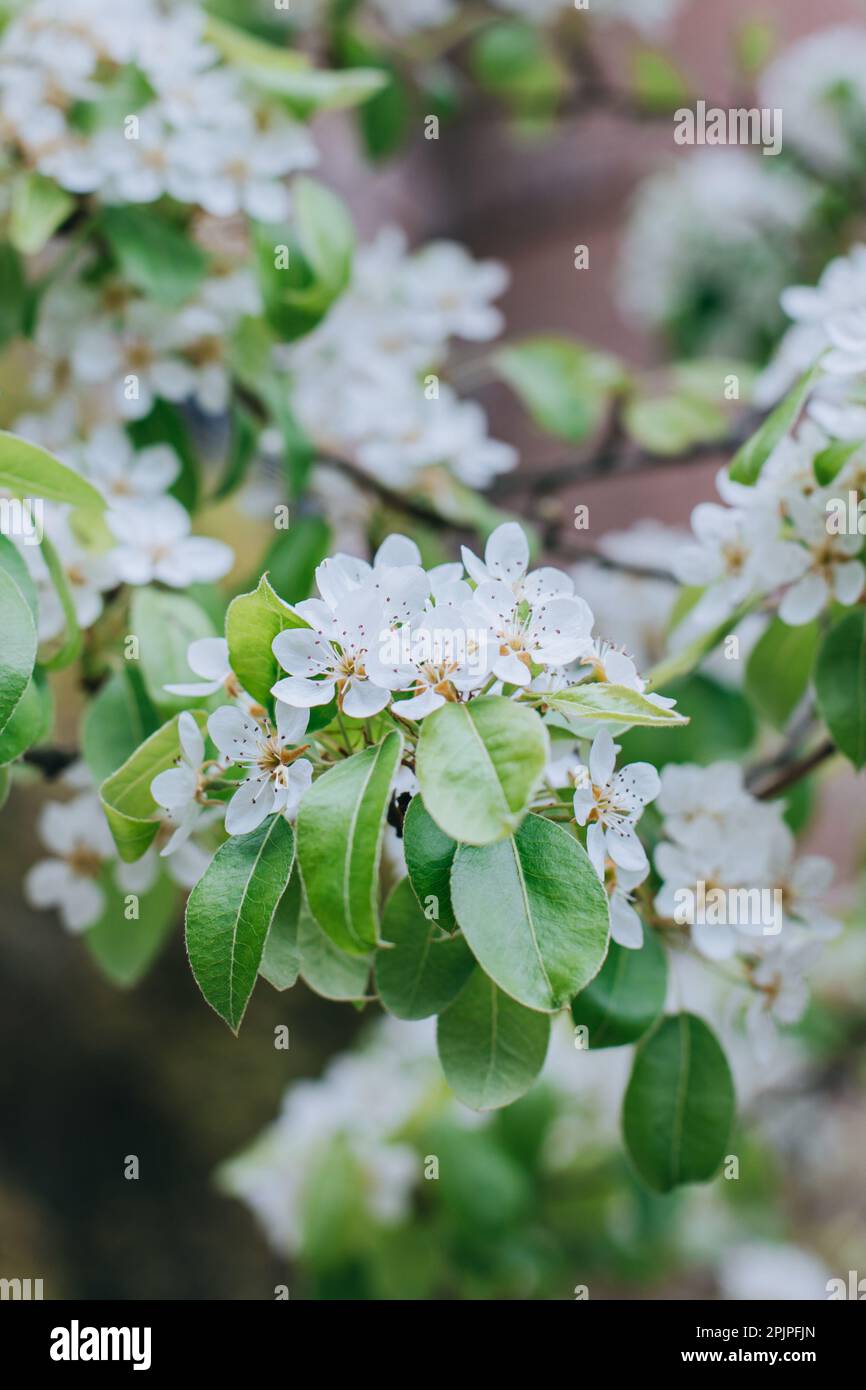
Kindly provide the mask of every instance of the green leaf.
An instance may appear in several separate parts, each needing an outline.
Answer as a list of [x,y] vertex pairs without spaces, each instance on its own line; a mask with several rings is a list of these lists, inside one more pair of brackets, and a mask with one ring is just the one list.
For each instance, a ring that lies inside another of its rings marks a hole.
[[815,661],[819,638],[819,626],[817,621],[791,628],[776,617],[766,629],[750,653],[746,669],[745,684],[746,692],[764,718],[777,729],[783,730],[807,690]]
[[[101,802],[121,858],[127,862],[135,861],[145,853],[157,834],[160,823],[157,806],[150,792],[151,783],[159,773],[171,767],[181,755],[177,715],[147,739],[100,787]],[[198,710],[192,714],[201,729],[205,727],[205,715]]]
[[651,50],[640,50],[633,57],[633,82],[635,96],[639,103],[648,110],[660,112],[670,111],[689,103],[691,93],[688,82],[665,54]]
[[547,1016],[525,1008],[506,995],[477,968],[455,1001],[439,1016],[437,1028],[438,1055],[448,1084],[459,1100],[473,1109],[490,1110],[510,1104],[527,1091],[543,1068],[549,1040],[550,1022]]
[[309,597],[313,587],[316,568],[328,553],[331,534],[329,526],[323,518],[308,515],[292,522],[290,529],[279,534],[268,550],[262,565],[274,589],[289,603],[296,603]]
[[688,724],[688,719],[676,710],[657,706],[640,693],[629,688],[603,682],[594,682],[543,695],[545,704],[553,711],[569,720],[587,720],[653,728],[677,728]]
[[2,636],[0,643],[0,733],[7,727],[28,687],[34,667],[37,648],[37,635],[33,615],[27,599],[7,569],[0,569],[0,632]]
[[27,602],[34,620],[38,624],[38,596],[36,586],[21,552],[7,536],[0,534],[0,568],[12,578]]
[[696,763],[707,765],[724,758],[738,758],[753,745],[758,730],[751,706],[740,691],[723,686],[700,673],[666,686],[666,693],[677,700],[678,708],[691,722],[678,730],[675,738],[658,739],[656,729],[634,727],[616,739],[621,745],[620,765],[635,761],[647,761],[660,768],[669,763]]
[[194,697],[170,695],[165,689],[166,684],[184,683],[196,680],[188,665],[187,654],[191,642],[216,635],[209,617],[197,603],[182,593],[164,591],[148,586],[135,589],[132,600],[130,632],[138,638],[141,669],[147,694],[155,706],[164,710],[177,711],[203,706],[205,700]]
[[421,797],[416,795],[410,803],[404,819],[403,842],[409,879],[422,909],[426,912],[431,906],[435,912],[434,920],[443,931],[452,932],[457,926],[451,902],[450,885],[451,868],[458,847],[456,842],[441,831],[425,808]]
[[454,860],[451,883],[454,913],[472,951],[484,971],[510,996],[531,1009],[550,1012],[560,1009],[598,973],[607,952],[609,929],[608,898],[583,847],[565,828],[530,814],[512,839],[483,847],[461,846]]
[[441,829],[453,839],[469,844],[483,845],[510,835],[524,816],[546,765],[549,743],[547,732],[536,712],[500,696],[488,696],[466,703],[448,703],[424,720],[417,751],[417,775],[426,808]]
[[85,479],[40,447],[5,431],[0,431],[0,488],[7,488],[17,497],[25,499],[40,498],[44,500],[66,503],[76,507],[104,509],[106,504],[101,494]]
[[120,129],[127,115],[139,111],[154,100],[156,94],[143,71],[135,63],[129,63],[107,74],[98,87],[99,95],[97,100],[79,100],[74,102],[68,112],[68,122],[74,129],[87,135],[111,128],[112,132]]
[[127,432],[138,450],[164,443],[172,448],[181,462],[181,473],[168,491],[192,514],[198,506],[200,490],[199,468],[195,450],[186,421],[176,405],[161,399],[157,399],[148,415],[141,419],[127,423]]
[[151,299],[168,308],[176,308],[192,297],[204,279],[207,269],[207,256],[185,232],[172,225],[152,209],[140,206],[104,207],[99,218],[99,229],[105,237],[116,259],[123,278]]
[[50,179],[32,170],[18,177],[14,183],[8,233],[12,244],[22,255],[34,255],[41,251],[53,234],[75,208],[72,196]]
[[1,244],[0,249],[0,347],[24,333],[29,301],[27,282],[23,264],[15,247],[9,244]]
[[411,131],[414,114],[414,104],[412,91],[398,65],[380,50],[372,47],[355,33],[344,28],[336,34],[336,55],[342,67],[360,66],[378,71],[381,75],[382,83],[381,89],[364,102],[358,110],[358,120],[367,155],[374,160],[382,160],[392,155],[404,145]]
[[83,719],[81,740],[83,757],[96,783],[100,784],[121,766],[157,728],[159,721],[138,674],[127,666],[110,678],[87,707]]
[[718,404],[684,394],[650,397],[637,397],[627,403],[623,412],[623,423],[628,434],[643,447],[657,455],[677,455],[685,452],[694,445],[724,439],[727,429],[726,413]]
[[565,68],[544,31],[535,26],[516,20],[487,25],[472,42],[469,57],[473,75],[481,88],[506,102],[516,113],[540,116],[548,115],[554,111],[567,86],[568,78]]
[[0,734],[0,765],[11,763],[29,748],[45,739],[52,728],[54,716],[54,702],[51,690],[42,671],[37,667],[13,713]]
[[426,918],[419,905],[408,879],[403,879],[395,887],[385,908],[382,925],[383,946],[376,953],[375,970],[376,988],[383,1005],[394,1016],[405,1019],[422,1019],[442,1012],[457,996],[474,968],[474,959],[463,937],[443,937],[435,922]]
[[344,952],[324,933],[304,903],[299,914],[298,943],[301,959],[301,977],[311,990],[325,999],[340,1001],[355,1001],[363,999],[366,993],[372,958],[368,955],[361,956]]
[[298,931],[302,899],[300,880],[298,872],[293,870],[286,890],[277,907],[265,943],[258,973],[280,992],[294,986],[300,973],[301,959]]
[[840,618],[827,634],[819,649],[815,670],[815,686],[818,708],[837,746],[859,770],[866,762],[866,610],[860,607]]
[[0,767],[0,810],[2,810],[8,799],[11,790],[12,782],[11,772],[8,766]]
[[579,443],[596,432],[615,395],[625,383],[624,369],[615,358],[589,349],[580,343],[557,337],[537,337],[498,351],[493,359],[496,369],[523,402],[534,422],[547,432],[573,443]]
[[249,412],[238,406],[234,406],[231,411],[231,427],[227,458],[223,475],[213,494],[213,500],[220,500],[233,494],[243,483],[255,454],[259,431],[255,421]]
[[230,839],[222,845],[189,897],[186,915],[186,940],[191,968],[204,998],[233,1031],[237,1034],[257,977],[266,940],[275,913],[288,884],[294,857],[294,837],[289,823],[278,814],[265,821],[256,831]]
[[234,599],[228,609],[226,617],[226,633],[231,667],[246,691],[262,705],[267,706],[271,700],[271,689],[282,673],[272,650],[273,639],[282,631],[292,628],[306,627],[307,623],[275,593],[267,577],[263,576],[255,590]]
[[319,70],[312,68],[306,55],[265,42],[222,20],[209,15],[206,27],[206,36],[222,55],[252,83],[273,95],[282,97],[298,116],[305,117],[319,111],[341,109],[363,103],[383,86],[383,75],[374,69]]
[[847,441],[835,440],[825,448],[815,455],[813,462],[813,470],[816,479],[821,486],[827,486],[834,481],[843,467],[854,454],[863,447],[865,440]]
[[723,1161],[733,1121],[735,1102],[733,1082],[726,1057],[710,1028],[694,1015],[682,1013],[667,1017],[638,1045],[623,1107],[624,1137],[629,1154],[643,1181],[654,1191],[667,1192],[680,1185],[711,1180]]
[[175,922],[178,903],[177,887],[161,873],[153,887],[139,896],[138,920],[125,918],[125,895],[113,884],[109,886],[106,909],[99,921],[84,934],[85,945],[104,976],[116,987],[131,988],[144,977],[157,957]]
[[402,752],[402,737],[395,729],[377,746],[358,753],[333,767],[314,782],[301,801],[297,823],[299,863],[308,904],[319,925],[341,950],[362,955],[379,943],[377,892],[382,836],[392,783]]
[[[355,241],[354,227],[344,202],[322,185],[307,177],[298,177],[293,184],[293,217],[290,227],[256,225],[253,229],[257,268],[268,322],[287,342],[311,331],[347,286],[351,278]],[[288,265],[279,261],[278,250],[284,246],[288,251]]]
[[667,966],[665,953],[654,932],[645,929],[643,948],[636,950],[623,947],[612,939],[606,960],[599,974],[572,1002],[574,1024],[588,1028],[588,1045],[591,1050],[633,1043],[647,1032],[659,1016],[664,1006],[667,986]]
[[736,453],[729,469],[729,475],[732,480],[747,485],[754,485],[761,474],[764,465],[772,452],[798,419],[814,380],[815,367],[802,376],[786,397],[780,402],[752,436]]
[[753,78],[765,67],[777,46],[779,37],[776,25],[767,19],[762,17],[744,21],[738,27],[735,33],[735,46],[737,59],[740,69],[745,76]]

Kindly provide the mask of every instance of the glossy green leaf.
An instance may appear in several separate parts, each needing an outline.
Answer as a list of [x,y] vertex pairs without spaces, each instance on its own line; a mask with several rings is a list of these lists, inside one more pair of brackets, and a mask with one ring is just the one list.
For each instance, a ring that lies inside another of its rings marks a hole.
[[401,757],[402,739],[398,731],[391,731],[378,746],[366,749],[339,763],[315,781],[302,800],[297,822],[299,863],[308,904],[319,925],[341,950],[363,955],[377,944],[379,938],[378,883],[382,836],[393,778]]
[[691,96],[688,82],[666,54],[655,50],[638,50],[633,57],[633,74],[634,92],[638,102],[648,110],[657,112],[672,111],[689,103]]
[[206,1001],[237,1034],[257,977],[272,920],[288,884],[294,858],[294,836],[290,826],[281,815],[272,816],[250,834],[234,837],[222,845],[190,895],[186,915],[186,941],[191,968]]
[[394,1016],[405,1019],[421,1019],[440,1013],[457,996],[474,968],[474,957],[461,936],[444,937],[436,922],[427,918],[420,907],[408,879],[403,879],[395,887],[387,903],[382,922],[383,945],[376,954],[375,973],[376,988],[383,1005]]
[[540,117],[552,114],[568,86],[568,74],[547,34],[539,27],[517,20],[503,20],[483,27],[470,46],[469,61],[473,75],[481,88],[508,104],[516,114]]
[[12,244],[0,244],[0,348],[24,332],[28,317],[29,297],[26,276],[20,255]]
[[140,674],[128,666],[112,675],[87,707],[83,718],[81,740],[83,757],[96,783],[101,783],[133,755],[138,747],[159,727],[159,718],[144,689]]
[[453,911],[474,955],[487,974],[508,994],[529,1008],[550,1012],[560,1009],[598,973],[607,952],[609,928],[608,898],[582,845],[565,829],[537,815],[529,815],[512,839],[483,847],[461,846],[455,858],[451,880]]
[[544,1065],[549,1040],[550,1020],[546,1015],[527,1009],[502,992],[480,969],[476,969],[456,999],[439,1017],[437,1027],[437,1048],[445,1078],[458,1099],[473,1109],[488,1110],[511,1104],[529,1089]]
[[643,947],[637,950],[626,948],[612,940],[607,957],[598,976],[572,1000],[572,1014],[575,1025],[587,1027],[589,1050],[631,1044],[644,1035],[656,1020],[664,1007],[667,984],[667,966],[665,953],[655,934],[645,929]]
[[866,610],[859,607],[838,620],[826,636],[820,647],[815,668],[815,686],[818,708],[837,746],[858,769],[866,764]]
[[[117,769],[152,735],[162,727],[164,719],[148,695],[139,663],[129,659],[120,670],[112,674],[88,706],[82,726],[82,749],[96,781],[100,782]],[[98,763],[109,768],[101,777],[96,770]],[[103,741],[101,752],[96,749],[97,736]]]
[[282,97],[298,115],[304,117],[319,111],[341,109],[362,103],[382,87],[384,78],[376,69],[358,68],[337,70],[313,69],[306,54],[263,41],[243,29],[209,15],[206,28],[207,38],[230,64],[238,69],[250,82],[275,96]]
[[4,570],[12,578],[26,600],[34,620],[38,624],[38,597],[36,585],[20,550],[7,536],[0,534],[0,569]]
[[571,720],[585,720],[655,728],[678,728],[687,724],[689,719],[676,710],[659,706],[637,691],[610,683],[592,682],[544,695],[545,702],[551,710]]
[[54,714],[54,702],[51,690],[44,673],[37,667],[13,713],[0,734],[0,766],[13,761],[29,748],[43,741],[52,729]]
[[822,487],[831,484],[848,461],[858,450],[862,449],[865,441],[861,439],[853,441],[835,440],[814,456],[813,463],[813,470],[817,481]]
[[313,589],[316,568],[328,554],[331,531],[326,521],[320,517],[300,517],[289,529],[279,534],[266,553],[262,566],[276,592],[289,603],[297,603],[309,597]]
[[819,638],[818,621],[795,627],[789,626],[777,618],[770,623],[751,651],[746,668],[745,687],[747,693],[762,715],[776,728],[782,731],[806,692],[814,666]]
[[628,403],[623,412],[623,424],[629,436],[653,454],[664,455],[679,455],[695,445],[723,439],[727,431],[727,418],[719,404],[684,394],[651,397],[637,397]]
[[564,338],[538,337],[501,350],[495,354],[494,363],[499,372],[523,402],[535,422],[544,430],[570,442],[577,443],[592,435],[601,423],[614,396],[625,382],[624,372],[620,363],[609,355],[590,350],[582,344]]
[[296,982],[300,971],[301,959],[298,933],[302,896],[299,874],[294,870],[286,890],[277,907],[267,936],[258,972],[276,989],[282,991],[292,987]]
[[339,1001],[362,1000],[366,994],[371,965],[371,956],[345,953],[323,932],[304,903],[300,912],[298,930],[298,943],[301,960],[301,977],[310,989],[323,998]]
[[183,231],[175,227],[149,206],[110,206],[102,209],[99,219],[99,229],[106,239],[116,259],[123,278],[155,302],[170,308],[178,307],[195,294],[207,272],[207,258],[199,246]]
[[[150,792],[151,783],[158,774],[172,767],[181,754],[177,715],[147,739],[121,766],[104,781],[100,789],[101,802],[121,858],[127,862],[135,861],[143,855],[156,837],[160,823],[158,808]],[[205,715],[201,712],[192,712],[201,730],[205,725]]]
[[546,765],[549,745],[547,731],[535,711],[502,697],[488,696],[466,703],[447,703],[424,720],[418,746],[416,768],[424,804],[441,830],[457,841],[475,845],[491,843],[511,834],[524,816]]
[[19,498],[63,502],[76,507],[104,509],[105,500],[95,487],[44,449],[5,431],[0,431],[0,488],[7,488]]
[[34,667],[37,648],[37,635],[33,615],[27,599],[8,570],[0,568],[0,693],[0,733],[7,727],[28,687]]
[[50,179],[33,170],[16,178],[13,188],[9,225],[9,235],[12,245],[23,255],[34,255],[42,250],[52,235],[76,207],[72,196]]
[[305,621],[275,593],[267,577],[263,576],[255,590],[233,599],[226,616],[226,636],[228,643],[230,664],[245,690],[264,706],[271,702],[271,689],[282,673],[272,649],[273,640],[282,630],[307,626]]
[[171,496],[175,497],[188,512],[192,513],[197,509],[201,490],[200,469],[196,449],[186,420],[176,404],[157,398],[147,416],[128,422],[127,431],[136,448],[140,450],[156,445],[166,444],[174,451],[181,463],[181,472],[169,490]]
[[785,398],[780,402],[752,436],[737,452],[730,466],[729,475],[732,480],[747,485],[755,485],[769,456],[795,423],[804,405],[814,380],[814,368],[803,375]]
[[432,918],[443,931],[452,932],[456,927],[450,893],[450,878],[453,861],[458,847],[456,842],[441,831],[427,811],[420,796],[415,796],[410,803],[403,823],[403,842],[409,879],[422,909],[433,914]]
[[693,1014],[683,1013],[665,1018],[638,1046],[623,1106],[623,1131],[628,1152],[643,1181],[655,1191],[667,1192],[682,1184],[707,1181],[713,1177],[724,1159],[734,1117],[735,1099],[733,1082],[728,1062],[712,1030]]
[[153,704],[165,710],[192,709],[205,703],[201,698],[168,694],[165,685],[192,682],[197,679],[191,671],[186,657],[191,642],[215,636],[215,629],[209,617],[195,601],[184,594],[174,591],[165,591],[148,586],[135,589],[132,600],[130,633],[138,639],[141,670],[148,695]]
[[757,734],[757,724],[750,704],[741,691],[724,686],[704,675],[694,675],[665,687],[665,693],[676,700],[678,710],[689,718],[690,723],[677,729],[676,737],[661,739],[655,728],[635,726],[616,738],[621,747],[620,766],[636,761],[647,761],[660,768],[671,762],[709,764],[724,758],[739,757],[753,745]]
[[[349,283],[354,258],[355,234],[351,218],[342,200],[323,185],[307,177],[299,177],[293,183],[293,218],[289,227],[258,224],[253,228],[257,269],[268,322],[284,340],[290,341],[312,330]],[[288,263],[278,254],[284,247],[288,252]]]

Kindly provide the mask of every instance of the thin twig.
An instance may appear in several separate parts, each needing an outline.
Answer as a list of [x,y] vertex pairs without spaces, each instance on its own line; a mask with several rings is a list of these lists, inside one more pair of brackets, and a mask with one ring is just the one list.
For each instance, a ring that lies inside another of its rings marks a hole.
[[[753,769],[747,777],[747,787],[758,800],[768,800],[776,797],[816,769],[824,762],[836,754],[838,750],[832,740],[828,739],[822,743],[810,753],[800,758],[792,757],[791,750],[786,749],[773,767],[764,766]],[[767,772],[771,773],[763,783],[760,777]]]

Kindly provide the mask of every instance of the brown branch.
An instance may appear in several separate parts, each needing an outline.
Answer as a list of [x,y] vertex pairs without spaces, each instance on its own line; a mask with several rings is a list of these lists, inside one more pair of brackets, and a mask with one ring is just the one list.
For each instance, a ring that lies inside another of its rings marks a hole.
[[791,747],[785,749],[775,761],[757,766],[748,774],[746,781],[748,788],[758,800],[768,800],[776,797],[816,769],[839,751],[832,740],[827,739],[811,752],[798,758]]
[[619,440],[612,446],[596,447],[571,459],[559,460],[540,470],[507,474],[498,479],[491,490],[491,497],[495,499],[513,493],[526,491],[538,497],[568,486],[626,473],[655,471],[671,467],[679,467],[736,451],[753,433],[764,417],[762,412],[748,411],[740,418],[724,438],[696,443],[686,450],[675,454],[656,454],[627,439]]

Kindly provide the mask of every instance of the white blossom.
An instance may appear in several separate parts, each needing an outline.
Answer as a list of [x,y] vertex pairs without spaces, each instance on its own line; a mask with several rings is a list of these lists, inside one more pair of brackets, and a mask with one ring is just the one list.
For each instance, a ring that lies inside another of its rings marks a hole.
[[646,805],[655,799],[660,788],[657,770],[648,763],[633,763],[616,771],[616,758],[618,750],[609,733],[601,731],[592,742],[588,766],[578,769],[573,805],[578,825],[587,826],[587,853],[602,878],[605,855],[620,869],[645,874],[648,867],[647,855],[635,829]]
[[275,728],[264,715],[259,722],[233,705],[222,707],[209,717],[208,730],[214,743],[226,759],[247,769],[247,776],[229,802],[225,822],[226,831],[232,835],[246,834],[257,828],[270,814],[279,813],[290,819],[296,814],[301,797],[312,781],[312,764],[301,756],[307,746],[297,747],[307,727],[308,714],[278,703]]
[[139,503],[107,514],[108,525],[119,544],[110,554],[119,580],[132,585],[142,585],[158,581],[174,588],[183,588],[195,582],[211,582],[223,577],[232,567],[234,556],[229,546],[215,539],[191,535],[191,522],[188,512],[174,499],[166,495],[147,504]]

